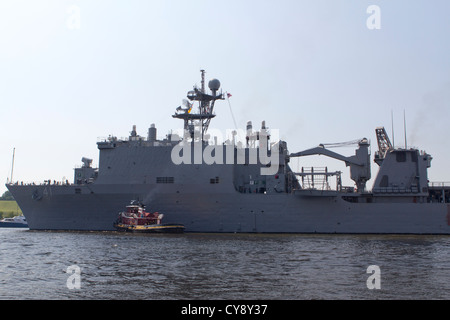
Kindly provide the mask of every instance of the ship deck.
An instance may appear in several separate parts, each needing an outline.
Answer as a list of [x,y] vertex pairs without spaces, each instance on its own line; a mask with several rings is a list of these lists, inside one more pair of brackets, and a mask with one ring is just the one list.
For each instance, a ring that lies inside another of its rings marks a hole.
[[429,198],[430,202],[450,203],[450,182],[431,182],[428,187],[429,194]]

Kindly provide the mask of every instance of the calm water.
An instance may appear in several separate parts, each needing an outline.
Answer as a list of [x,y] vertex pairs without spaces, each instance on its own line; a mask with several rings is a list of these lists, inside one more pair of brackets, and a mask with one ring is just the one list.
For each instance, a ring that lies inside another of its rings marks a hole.
[[[30,231],[26,229],[0,229],[0,299],[235,299],[450,299],[450,236],[280,235],[193,234],[171,235],[138,235],[109,232],[100,233],[50,232]],[[368,290],[366,282],[370,274],[366,272],[369,265],[378,265],[381,272],[380,277],[381,289]],[[68,267],[73,265],[80,267],[80,289],[67,289],[67,279],[72,275],[66,272]]]

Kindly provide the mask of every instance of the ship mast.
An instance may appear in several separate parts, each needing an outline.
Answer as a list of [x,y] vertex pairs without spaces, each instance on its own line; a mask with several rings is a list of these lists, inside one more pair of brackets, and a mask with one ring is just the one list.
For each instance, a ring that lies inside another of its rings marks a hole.
[[[216,79],[209,80],[208,86],[211,91],[211,94],[206,93],[205,84],[205,70],[201,70],[201,87],[199,90],[195,85],[192,91],[187,92],[187,97],[192,103],[187,100],[183,100],[183,106],[179,106],[176,110],[176,112],[172,117],[184,120],[184,130],[189,133],[189,136],[194,140],[195,126],[201,126],[201,139],[203,139],[208,129],[211,119],[215,117],[213,111],[216,100],[224,100],[223,94],[217,92],[220,87],[220,81]],[[192,111],[195,101],[198,101],[198,112],[196,113]]]

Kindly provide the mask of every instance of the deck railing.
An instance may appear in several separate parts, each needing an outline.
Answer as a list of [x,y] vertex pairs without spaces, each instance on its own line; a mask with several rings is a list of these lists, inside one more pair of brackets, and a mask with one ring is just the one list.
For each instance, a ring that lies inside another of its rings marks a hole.
[[430,182],[429,185],[429,187],[450,187],[450,182]]

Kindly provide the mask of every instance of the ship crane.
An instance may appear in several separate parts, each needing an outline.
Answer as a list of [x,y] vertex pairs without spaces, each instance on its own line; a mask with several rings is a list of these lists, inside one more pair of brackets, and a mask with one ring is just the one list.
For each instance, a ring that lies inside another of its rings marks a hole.
[[317,147],[309,149],[299,152],[290,154],[289,158],[290,157],[299,157],[313,155],[324,155],[344,162],[346,166],[350,166],[350,174],[351,178],[356,184],[358,192],[364,192],[365,190],[366,183],[371,177],[370,161],[369,148],[370,144],[366,138],[358,140],[358,148],[353,156],[345,156],[327,149],[326,149],[324,144],[322,144]]
[[356,139],[358,140],[353,140],[345,142],[334,143],[330,143],[320,144],[319,147],[331,148],[342,147],[347,147],[355,145],[358,145],[361,139]]
[[379,150],[375,153],[375,159],[374,157],[375,162],[380,166],[386,156],[387,152],[394,149],[393,145],[392,145],[384,127],[377,127],[376,129],[376,133],[378,145]]

